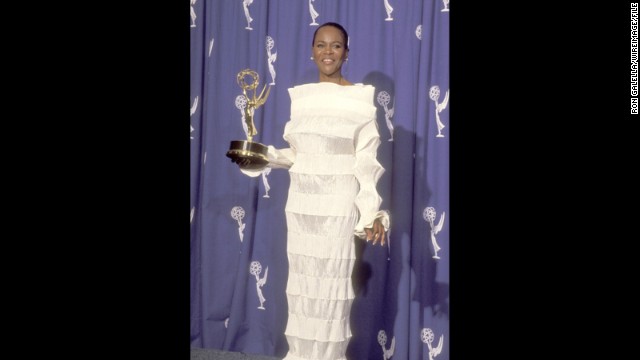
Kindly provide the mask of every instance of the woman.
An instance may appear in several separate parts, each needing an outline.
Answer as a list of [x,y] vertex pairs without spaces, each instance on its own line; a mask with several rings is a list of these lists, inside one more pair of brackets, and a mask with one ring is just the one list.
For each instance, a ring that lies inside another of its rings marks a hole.
[[[290,349],[284,360],[319,359],[343,360],[351,334],[349,316],[354,295],[351,279],[355,258],[354,235],[384,246],[386,232],[390,226],[387,211],[380,211],[381,199],[376,190],[376,185],[384,170],[375,157],[380,143],[376,120],[376,109],[373,103],[374,87],[370,85],[354,84],[342,76],[341,67],[348,57],[348,34],[338,23],[325,23],[316,29],[312,43],[312,57],[319,71],[319,82],[300,85],[289,89],[291,100],[291,120],[285,125],[284,138],[291,148],[279,149],[269,146],[269,168],[288,168],[291,181],[285,210],[287,225],[287,249],[289,272],[286,290],[289,312],[285,333]],[[243,170],[246,175],[259,176],[260,170]]]

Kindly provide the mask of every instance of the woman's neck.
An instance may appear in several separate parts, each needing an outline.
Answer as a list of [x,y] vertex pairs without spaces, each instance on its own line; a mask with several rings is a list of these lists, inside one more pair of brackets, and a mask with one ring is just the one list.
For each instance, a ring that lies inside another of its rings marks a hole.
[[319,82],[329,82],[344,86],[345,85],[352,85],[350,82],[343,78],[341,74],[334,77],[326,77],[320,76]]

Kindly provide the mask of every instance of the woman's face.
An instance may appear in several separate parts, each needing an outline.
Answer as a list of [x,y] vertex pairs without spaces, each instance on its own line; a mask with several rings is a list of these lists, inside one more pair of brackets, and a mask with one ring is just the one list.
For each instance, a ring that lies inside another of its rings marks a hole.
[[317,31],[312,50],[312,55],[320,73],[320,78],[341,78],[341,66],[346,59],[348,54],[346,47],[345,41],[340,30],[332,26],[326,26],[321,28]]

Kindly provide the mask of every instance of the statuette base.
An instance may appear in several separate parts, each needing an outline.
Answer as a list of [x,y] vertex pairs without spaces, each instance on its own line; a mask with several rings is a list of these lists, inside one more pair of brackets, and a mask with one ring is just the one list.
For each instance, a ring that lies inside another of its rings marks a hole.
[[249,160],[247,165],[241,165],[242,169],[255,170],[260,170],[266,167],[269,162],[267,157],[268,149],[266,145],[257,142],[253,142],[245,140],[237,140],[235,141],[231,141],[229,150],[227,151],[226,156],[230,158],[236,162],[240,159],[245,160]]

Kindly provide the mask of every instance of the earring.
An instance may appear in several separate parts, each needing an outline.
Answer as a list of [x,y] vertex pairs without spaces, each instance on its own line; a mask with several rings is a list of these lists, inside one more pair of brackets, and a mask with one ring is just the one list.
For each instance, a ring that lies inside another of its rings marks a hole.
[[309,58],[312,60],[314,60],[314,57],[312,56]]

